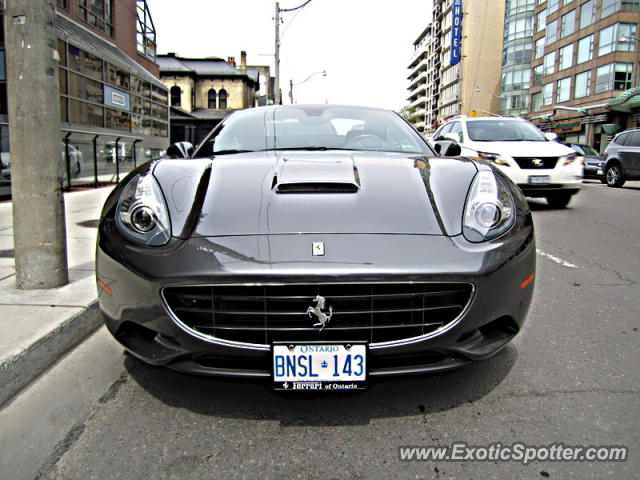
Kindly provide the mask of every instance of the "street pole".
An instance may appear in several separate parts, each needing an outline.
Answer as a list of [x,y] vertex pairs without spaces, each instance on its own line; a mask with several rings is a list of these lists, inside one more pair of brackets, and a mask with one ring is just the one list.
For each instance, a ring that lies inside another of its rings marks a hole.
[[282,104],[281,94],[280,87],[280,50],[280,13],[279,2],[276,2],[275,7],[275,57],[274,80],[274,86],[275,104],[278,105]]
[[293,83],[291,78],[290,80],[290,84],[289,93],[290,103],[292,104],[294,103],[293,96]]
[[14,240],[17,289],[55,288],[68,283],[64,202],[62,191],[62,159],[60,147],[60,111],[57,56],[57,37],[55,28],[56,0],[7,0],[5,9],[8,103],[9,111]]

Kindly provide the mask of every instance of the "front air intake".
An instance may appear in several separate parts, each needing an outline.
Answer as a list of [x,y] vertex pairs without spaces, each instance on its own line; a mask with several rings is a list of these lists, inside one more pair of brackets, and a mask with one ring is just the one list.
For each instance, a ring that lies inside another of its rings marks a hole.
[[351,183],[336,183],[328,182],[318,183],[314,182],[312,183],[291,183],[277,184],[276,189],[276,193],[285,194],[338,194],[345,193],[350,194],[358,192],[358,185]]

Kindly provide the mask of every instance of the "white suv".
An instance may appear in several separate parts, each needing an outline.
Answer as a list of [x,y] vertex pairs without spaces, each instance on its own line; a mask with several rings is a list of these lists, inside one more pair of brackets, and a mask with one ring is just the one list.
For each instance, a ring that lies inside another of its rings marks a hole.
[[461,146],[461,155],[479,157],[492,162],[521,188],[525,195],[531,197],[545,197],[552,207],[563,208],[580,189],[583,177],[583,158],[572,149],[555,141],[555,134],[544,134],[531,123],[523,119],[512,117],[474,117],[458,116],[447,121],[435,133],[430,142],[438,152],[442,148],[441,141],[453,141]]

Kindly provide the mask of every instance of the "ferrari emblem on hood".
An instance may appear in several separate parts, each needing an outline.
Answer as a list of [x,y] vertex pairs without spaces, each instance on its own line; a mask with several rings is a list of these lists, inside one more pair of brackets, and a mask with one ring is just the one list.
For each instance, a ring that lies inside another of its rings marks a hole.
[[317,295],[313,302],[317,304],[315,307],[309,306],[306,313],[310,316],[315,315],[319,321],[312,326],[319,327],[321,331],[330,320],[332,316],[332,308],[330,305],[328,314],[324,312],[326,300],[323,296]]

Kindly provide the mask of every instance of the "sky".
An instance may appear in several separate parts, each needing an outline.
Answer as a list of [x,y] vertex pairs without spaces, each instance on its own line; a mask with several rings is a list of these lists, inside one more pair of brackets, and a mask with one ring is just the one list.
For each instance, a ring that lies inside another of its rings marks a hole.
[[[284,13],[281,28],[281,85],[284,103],[289,103],[289,81],[296,83],[304,81],[309,75],[326,70],[327,76],[315,75],[304,84],[294,87],[294,103],[326,103],[373,106],[398,110],[407,104],[408,66],[413,54],[413,43],[431,19],[432,0],[312,0],[307,6],[296,12]],[[246,50],[249,65],[271,65],[273,71],[275,0],[147,0],[157,32],[158,53],[174,52],[181,57],[235,57],[239,65],[241,51]],[[280,9],[297,7],[306,0],[280,0]]]

